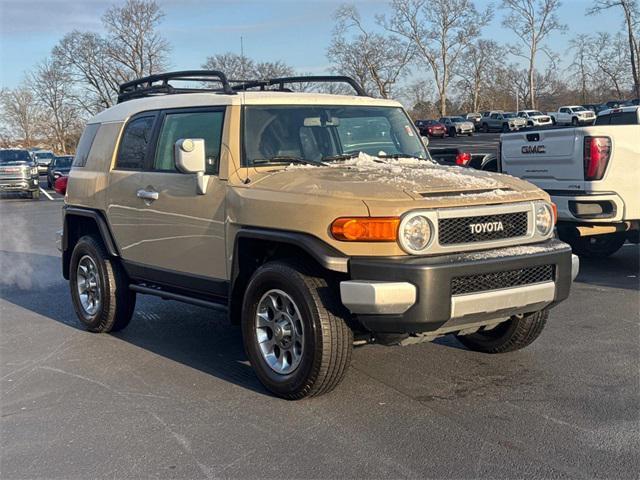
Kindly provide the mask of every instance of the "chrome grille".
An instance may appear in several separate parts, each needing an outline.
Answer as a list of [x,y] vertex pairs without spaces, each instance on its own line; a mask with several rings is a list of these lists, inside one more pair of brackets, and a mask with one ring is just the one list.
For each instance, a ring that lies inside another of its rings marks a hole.
[[[448,245],[480,242],[504,239],[523,236],[527,235],[527,212],[517,212],[511,213],[468,217],[444,218],[439,220],[438,238],[441,245]],[[501,222],[502,226],[501,230],[486,231],[477,233],[473,231],[471,226],[475,224],[490,224],[488,223]]]
[[554,265],[543,265],[506,271],[481,274],[468,276],[454,277],[451,281],[451,291],[452,295],[457,295],[473,293],[484,291],[501,289],[526,285],[550,281],[554,281]]

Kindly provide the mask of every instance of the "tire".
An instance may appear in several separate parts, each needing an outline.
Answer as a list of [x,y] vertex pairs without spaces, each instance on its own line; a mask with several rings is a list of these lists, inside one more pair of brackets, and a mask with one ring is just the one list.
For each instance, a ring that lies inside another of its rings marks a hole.
[[617,232],[615,233],[583,237],[576,235],[572,238],[568,240],[575,254],[585,258],[606,258],[617,252],[624,244],[627,236],[625,232]]
[[449,136],[451,137],[455,137],[457,136],[457,132],[454,126],[449,129]]
[[571,121],[571,125],[575,127],[576,126],[578,126],[578,119],[575,117],[573,117]]
[[482,131],[483,133],[487,133],[489,132],[488,123],[487,125],[486,123],[482,125]]
[[39,200],[40,196],[40,190],[30,191],[29,197],[34,200]]
[[505,133],[506,133],[510,132],[510,128],[509,128],[508,124],[503,124],[502,128],[502,132]]
[[[115,332],[123,329],[129,324],[135,308],[136,294],[129,289],[129,284],[125,272],[117,261],[109,257],[101,241],[93,236],[82,236],[76,244],[71,255],[69,275],[72,300],[76,314],[86,329],[92,332],[101,333]],[[78,278],[84,270],[86,279],[88,275],[97,281],[97,292],[92,295],[87,293],[88,300],[92,296],[96,299],[94,303],[95,311],[83,305],[80,295]]]
[[552,123],[552,125],[557,125],[557,121],[556,121],[555,117],[551,117]]
[[50,191],[53,187],[52,183],[50,179],[51,178],[47,178],[47,184],[49,190],[50,188]]
[[[308,267],[279,262],[270,262],[260,267],[251,278],[243,301],[241,325],[245,350],[259,380],[273,394],[286,399],[293,400],[324,394],[332,390],[340,383],[350,363],[353,341],[353,333],[344,320],[348,313],[324,279],[312,273]],[[279,336],[288,326],[293,325],[290,336]],[[278,332],[276,319],[281,316],[284,328]],[[271,365],[266,359],[271,351]],[[289,347],[284,343],[288,339]],[[298,314],[289,315],[292,311]],[[260,335],[264,339],[259,342]],[[262,310],[262,316],[257,315]]]
[[473,134],[475,133],[472,132],[468,133],[468,135],[469,137],[473,137],[475,135]]
[[548,310],[544,309],[537,312],[514,317],[507,321],[498,325],[494,329],[484,332],[479,332],[468,335],[458,335],[457,339],[470,350],[486,353],[506,353],[522,349],[529,345],[539,336],[543,329],[548,318]]

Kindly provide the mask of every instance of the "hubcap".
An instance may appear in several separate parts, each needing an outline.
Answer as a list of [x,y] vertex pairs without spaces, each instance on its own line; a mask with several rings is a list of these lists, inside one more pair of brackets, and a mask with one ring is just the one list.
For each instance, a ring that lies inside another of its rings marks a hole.
[[101,290],[100,279],[96,264],[90,256],[86,255],[79,260],[77,271],[77,286],[78,296],[82,307],[86,314],[91,316],[96,314],[99,310],[101,302]]
[[278,374],[289,374],[297,368],[302,358],[304,347],[304,329],[299,309],[291,297],[283,291],[274,289],[267,292],[262,296],[258,304],[255,325],[256,338],[263,358],[269,367]]

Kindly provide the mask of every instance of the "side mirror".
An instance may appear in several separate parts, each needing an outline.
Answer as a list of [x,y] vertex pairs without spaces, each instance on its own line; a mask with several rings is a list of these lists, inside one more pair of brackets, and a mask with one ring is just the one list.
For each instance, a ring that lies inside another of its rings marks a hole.
[[421,136],[421,139],[425,147],[428,147],[429,143],[429,138],[426,136]]
[[206,169],[205,146],[205,140],[200,138],[192,139],[178,139],[174,146],[174,157],[176,166],[179,171],[183,173],[196,173],[198,193],[202,195],[206,193],[209,176],[205,174]]

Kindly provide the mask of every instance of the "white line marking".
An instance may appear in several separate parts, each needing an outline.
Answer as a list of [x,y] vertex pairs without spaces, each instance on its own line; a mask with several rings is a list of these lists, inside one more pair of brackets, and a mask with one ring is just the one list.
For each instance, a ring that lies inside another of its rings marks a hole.
[[40,191],[50,200],[52,201],[55,199],[49,195],[42,187],[39,187]]

